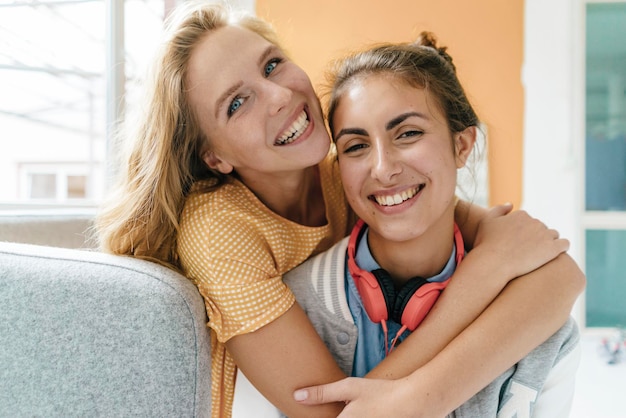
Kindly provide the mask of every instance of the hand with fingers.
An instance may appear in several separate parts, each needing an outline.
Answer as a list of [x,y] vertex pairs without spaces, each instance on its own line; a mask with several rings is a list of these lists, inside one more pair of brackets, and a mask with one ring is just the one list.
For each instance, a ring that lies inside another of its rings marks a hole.
[[472,252],[480,252],[485,266],[491,265],[494,270],[499,272],[496,277],[506,278],[510,280],[525,274],[538,268],[552,260],[569,249],[569,240],[560,237],[557,231],[549,228],[541,221],[529,215],[526,211],[520,210],[512,211],[512,205],[506,204],[492,207],[479,224]]
[[432,409],[436,408],[438,403],[431,399],[427,388],[417,391],[414,376],[395,380],[370,379],[349,377],[333,383],[300,389],[294,392],[294,399],[301,403],[311,405],[334,402],[344,402],[346,406],[337,418],[380,418],[392,416],[402,418],[442,418],[446,413],[442,411],[429,411],[428,408]]

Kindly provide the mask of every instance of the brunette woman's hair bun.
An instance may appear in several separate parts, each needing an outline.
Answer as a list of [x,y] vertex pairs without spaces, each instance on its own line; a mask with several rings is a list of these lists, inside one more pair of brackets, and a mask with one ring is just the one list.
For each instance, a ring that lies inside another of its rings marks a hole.
[[453,69],[457,70],[456,69],[453,63],[452,57],[447,53],[447,47],[437,47],[437,41],[436,36],[431,32],[423,31],[413,43],[413,45],[418,46],[428,47],[433,49],[451,65]]

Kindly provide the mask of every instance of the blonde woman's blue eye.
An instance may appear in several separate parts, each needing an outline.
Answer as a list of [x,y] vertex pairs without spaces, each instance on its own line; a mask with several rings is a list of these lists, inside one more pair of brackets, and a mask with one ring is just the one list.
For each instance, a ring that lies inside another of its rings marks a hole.
[[274,70],[278,64],[279,62],[279,60],[275,59],[276,60],[272,60],[266,64],[264,72],[266,77],[270,75]]
[[238,110],[238,109],[243,103],[243,99],[239,97],[237,97],[231,102],[227,111],[228,116],[231,116],[234,112]]

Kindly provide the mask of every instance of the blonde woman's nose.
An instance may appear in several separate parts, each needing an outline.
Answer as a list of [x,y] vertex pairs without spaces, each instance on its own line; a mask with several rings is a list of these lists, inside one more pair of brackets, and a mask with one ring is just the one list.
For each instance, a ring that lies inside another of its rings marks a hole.
[[282,109],[290,103],[293,96],[292,90],[279,84],[267,80],[265,81],[263,91],[267,101],[267,108],[270,114],[277,114]]

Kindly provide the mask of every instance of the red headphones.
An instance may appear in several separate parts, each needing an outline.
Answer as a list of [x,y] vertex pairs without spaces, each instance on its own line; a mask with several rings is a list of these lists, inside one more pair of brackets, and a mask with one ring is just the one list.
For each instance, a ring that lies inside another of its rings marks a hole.
[[[391,319],[400,324],[406,329],[412,331],[416,329],[430,310],[443,290],[447,285],[450,279],[443,282],[431,282],[419,277],[411,278],[397,293],[389,274],[384,269],[379,269],[369,272],[361,269],[356,263],[355,258],[357,241],[363,233],[365,223],[360,218],[353,229],[348,244],[348,267],[364,305],[366,311],[371,321],[377,323],[382,323],[385,329],[384,321]],[[464,255],[463,239],[458,227],[455,222],[454,229],[454,236],[456,248],[456,264],[460,263]]]

